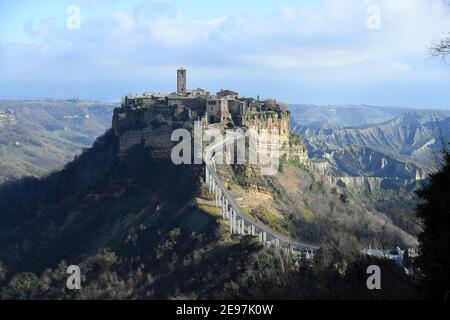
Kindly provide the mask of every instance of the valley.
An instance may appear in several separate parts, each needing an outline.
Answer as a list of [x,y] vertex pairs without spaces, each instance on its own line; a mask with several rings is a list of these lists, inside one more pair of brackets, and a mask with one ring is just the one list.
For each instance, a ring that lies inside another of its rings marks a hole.
[[90,147],[97,137],[101,135],[110,127],[112,111],[116,104],[112,103],[87,102],[71,100],[0,100],[0,184],[27,176],[42,177],[55,170],[60,169],[68,162],[81,153],[84,148]]
[[[10,182],[0,186],[0,259],[12,274],[18,277],[31,272],[38,281],[48,281],[52,286],[40,289],[30,295],[70,299],[107,297],[112,298],[158,298],[166,299],[239,297],[243,295],[254,297],[286,296],[287,284],[277,292],[265,291],[277,277],[270,270],[280,264],[289,265],[289,258],[281,256],[270,246],[263,246],[265,240],[239,229],[230,234],[230,225],[214,204],[214,196],[206,184],[202,166],[172,165],[167,157],[174,144],[169,142],[168,128],[189,127],[188,111],[170,113],[167,106],[123,106],[112,111],[114,105],[99,104],[80,106],[79,102],[56,112],[56,102],[53,107],[43,106],[42,117],[36,117],[38,137],[55,137],[72,141],[73,149],[59,149],[67,158],[76,157],[65,165],[56,162],[27,178],[9,178]],[[343,127],[344,119],[326,121],[328,128],[293,126],[302,136],[290,133],[284,144],[280,172],[274,176],[264,176],[255,165],[218,165],[217,174],[236,202],[243,217],[297,242],[314,244],[321,248],[314,255],[314,267],[307,267],[319,280],[307,290],[292,290],[292,298],[323,296],[320,287],[329,275],[329,265],[334,264],[332,276],[339,285],[326,293],[327,298],[342,295],[346,272],[371,261],[354,254],[366,248],[414,248],[422,225],[412,216],[416,200],[413,192],[430,171],[425,164],[426,154],[438,150],[437,136],[431,136],[435,116],[446,125],[447,118],[440,113],[408,111],[378,124],[359,124],[352,120],[354,127]],[[88,272],[87,289],[79,294],[66,292],[61,296],[57,289],[67,262],[80,264]],[[32,121],[25,107],[23,116],[17,111],[3,111],[1,130],[9,127],[17,139],[33,144],[31,132],[14,129],[21,121]],[[294,277],[299,284],[309,279],[292,264],[283,276]],[[91,148],[87,148],[98,132],[108,127],[113,114],[112,128],[96,139]],[[411,297],[415,294],[406,288],[401,291],[388,289],[403,297]],[[223,131],[235,117],[231,115],[225,122],[213,124]],[[393,273],[392,284],[407,280],[402,273]],[[18,293],[9,287],[2,292],[5,297],[12,297]],[[100,289],[104,277],[117,279],[107,281],[107,289]],[[270,118],[249,123],[260,127]],[[65,126],[78,134],[64,136]],[[254,291],[247,291],[253,280],[257,283]],[[259,277],[262,263],[264,267],[264,278]],[[392,116],[383,111],[379,117]],[[219,272],[222,276],[217,279],[212,275]],[[48,267],[55,276],[49,278]]]

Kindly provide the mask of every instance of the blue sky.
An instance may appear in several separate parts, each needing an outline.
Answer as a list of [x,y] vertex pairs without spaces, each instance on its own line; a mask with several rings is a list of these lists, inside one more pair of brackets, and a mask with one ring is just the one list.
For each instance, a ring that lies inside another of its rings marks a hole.
[[[448,87],[450,80],[450,64],[428,58],[427,46],[450,30],[450,6],[445,6],[442,0],[313,0],[302,1],[234,0],[223,1],[199,0],[158,1],[82,0],[40,1],[28,0],[0,1],[0,98],[32,98],[47,97],[62,98],[79,96],[85,99],[113,100],[132,92],[149,91],[169,92],[175,90],[175,71],[179,66],[188,69],[188,87],[203,87],[212,91],[229,87],[249,96],[273,97],[292,103],[337,104],[364,104],[429,108],[450,108],[450,97]],[[68,30],[68,5],[78,5],[81,13],[81,26],[79,30]],[[379,28],[368,28],[368,22],[377,20]]]

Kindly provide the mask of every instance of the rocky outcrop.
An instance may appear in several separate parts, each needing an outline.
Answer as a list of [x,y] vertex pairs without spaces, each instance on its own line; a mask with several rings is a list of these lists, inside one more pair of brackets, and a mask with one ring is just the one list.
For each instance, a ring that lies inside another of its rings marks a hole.
[[242,117],[242,124],[250,129],[259,130],[265,130],[270,133],[277,131],[285,142],[289,141],[290,127],[290,116],[289,112],[277,112],[273,111],[271,112],[267,112],[253,113],[246,115]]
[[[260,134],[265,134],[268,136],[262,141],[270,141],[270,135],[277,133],[279,134],[280,154],[280,158],[284,158],[289,161],[297,161],[306,165],[308,164],[308,154],[305,145],[298,135],[292,136],[291,133],[290,114],[287,110],[286,112],[266,112],[249,114],[243,117],[243,125],[250,129],[254,130]],[[267,148],[269,151],[270,147],[270,143],[268,143]]]
[[177,109],[173,110],[169,108],[157,108],[143,107],[135,108],[125,106],[114,110],[113,122],[112,127],[119,140],[119,155],[122,155],[134,146],[140,145],[150,148],[155,159],[169,159],[174,144],[171,140],[172,131],[179,128],[193,129],[193,120],[189,118],[183,119],[185,115]]
[[[192,114],[188,109],[182,111],[178,106],[177,108],[158,106],[133,106],[125,105],[120,108],[115,109],[113,119],[112,128],[119,141],[119,155],[125,154],[128,150],[134,146],[140,145],[151,148],[154,158],[160,159],[169,159],[173,148],[176,143],[171,141],[172,132],[176,129],[181,128],[192,130],[194,125],[194,120]],[[289,112],[280,112],[271,111],[267,112],[254,112],[244,115],[242,119],[244,128],[254,130],[260,139],[262,135],[266,135],[262,141],[268,141],[266,145],[261,147],[269,151],[271,150],[271,139],[273,134],[279,133],[280,158],[284,157],[289,160],[295,160],[307,164],[308,160],[306,149],[301,139],[292,141],[290,131],[290,117]],[[216,123],[215,128],[225,130],[225,126]]]

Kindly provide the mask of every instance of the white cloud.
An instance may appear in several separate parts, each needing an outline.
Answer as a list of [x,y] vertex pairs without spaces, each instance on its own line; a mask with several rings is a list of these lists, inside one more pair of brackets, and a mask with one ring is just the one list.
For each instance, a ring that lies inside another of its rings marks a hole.
[[50,20],[43,21],[35,25],[27,22],[26,29],[35,39],[30,43],[3,43],[0,47],[0,79],[21,79],[40,78],[77,80],[88,79],[137,79],[156,76],[155,71],[165,73],[177,66],[193,67],[207,75],[217,71],[232,70],[237,78],[249,78],[251,74],[289,77],[296,73],[287,71],[302,71],[302,76],[320,83],[321,79],[345,79],[349,81],[380,81],[416,77],[439,74],[433,62],[429,61],[429,67],[424,67],[424,61],[427,56],[427,46],[445,31],[450,29],[450,9],[439,0],[372,0],[369,5],[378,5],[381,10],[381,29],[376,31],[368,30],[366,26],[368,4],[363,0],[327,0],[315,5],[301,6],[284,6],[273,12],[266,14],[224,15],[220,13],[205,20],[193,20],[186,18],[181,8],[169,3],[148,1],[139,6],[132,12],[117,12],[108,17],[83,22],[80,30],[70,31]]

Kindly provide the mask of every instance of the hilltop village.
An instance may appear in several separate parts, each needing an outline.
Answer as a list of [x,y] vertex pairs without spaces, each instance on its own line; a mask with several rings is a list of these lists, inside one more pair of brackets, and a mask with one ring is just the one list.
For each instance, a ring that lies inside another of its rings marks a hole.
[[[132,108],[146,107],[159,108],[170,108],[173,112],[173,116],[180,121],[201,121],[204,126],[212,124],[222,124],[229,127],[234,126],[252,126],[254,119],[264,117],[277,119],[281,121],[286,118],[289,119],[289,112],[286,105],[271,99],[265,100],[243,97],[239,96],[239,93],[231,90],[222,90],[214,94],[200,88],[189,90],[186,89],[187,73],[183,68],[177,71],[177,92],[168,94],[150,93],[144,93],[125,97],[124,102],[124,106]],[[280,122],[280,132],[285,130],[289,131],[289,127],[283,127]]]
[[[113,123],[112,127],[119,139],[120,152],[123,153],[134,145],[143,144],[151,147],[157,157],[167,157],[173,145],[169,139],[174,129],[181,128],[192,129],[196,121],[204,127],[213,126],[224,129],[240,128],[257,130],[265,130],[269,135],[276,130],[280,137],[281,150],[288,150],[290,135],[290,113],[287,109],[287,105],[280,103],[273,99],[263,100],[240,96],[238,92],[230,90],[221,90],[214,95],[203,89],[187,90],[187,71],[180,68],[177,72],[177,92],[167,94],[153,93],[148,92],[126,96],[123,100],[122,106],[114,111]],[[296,154],[300,161],[307,162],[306,150],[302,147]]]

